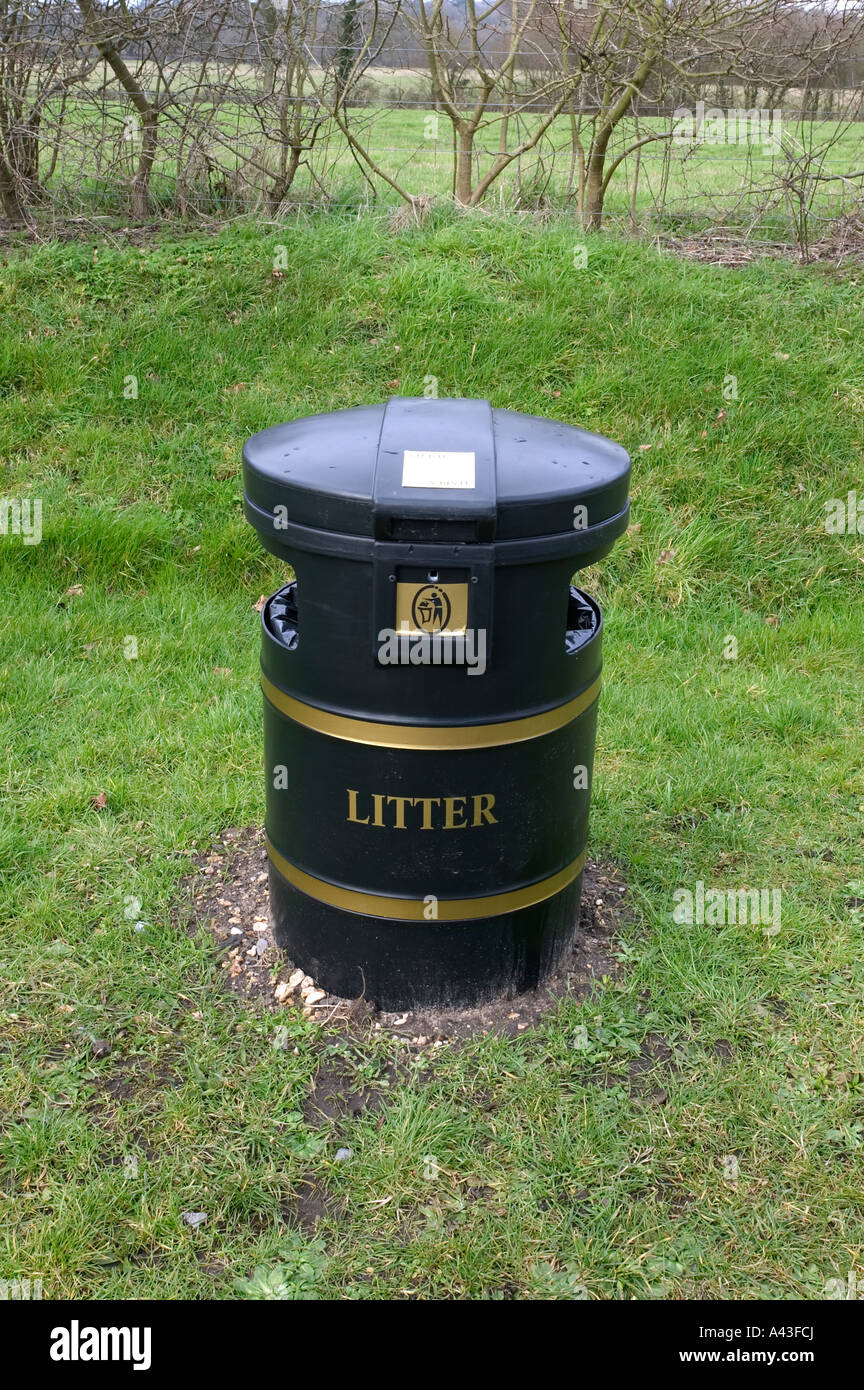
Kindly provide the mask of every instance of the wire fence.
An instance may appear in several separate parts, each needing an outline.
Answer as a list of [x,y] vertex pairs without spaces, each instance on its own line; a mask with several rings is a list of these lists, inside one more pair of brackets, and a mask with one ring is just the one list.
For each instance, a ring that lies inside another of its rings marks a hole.
[[[402,204],[407,192],[419,214],[428,203],[455,196],[455,129],[446,114],[429,101],[402,99],[345,106],[340,125],[314,100],[292,99],[290,140],[275,114],[248,92],[236,101],[217,88],[199,90],[189,106],[180,98],[160,111],[158,148],[149,173],[146,216],[206,220],[253,214],[284,218],[298,209]],[[705,106],[707,117],[694,109],[690,123],[675,107],[633,111],[618,126],[606,149],[607,169],[616,164],[603,204],[602,224],[674,232],[713,230],[764,240],[816,240],[837,225],[861,215],[864,190],[864,120],[852,102],[847,109],[815,116],[801,110],[757,108],[755,117],[742,108]],[[42,216],[127,216],[144,140],[143,122],[122,91],[104,88],[92,98],[67,102],[54,135],[43,135],[42,176],[35,206]],[[514,157],[492,185],[484,204],[501,209],[582,214],[586,156],[601,110],[576,104],[557,114],[536,144]],[[538,113],[490,101],[471,148],[471,180],[475,187],[501,154],[503,127],[511,150],[531,142]]]
[[[795,245],[805,259],[821,241],[864,227],[864,89],[848,79],[864,72],[863,15],[846,8],[832,24],[796,10],[798,28],[776,28],[786,0],[754,0],[747,14],[768,29],[736,32],[725,76],[693,70],[683,80],[680,61],[637,81],[645,65],[644,0],[622,0],[605,14],[606,26],[621,21],[631,47],[591,48],[585,36],[606,0],[575,5],[577,20],[559,51],[541,22],[551,13],[565,36],[558,6],[575,0],[524,0],[534,28],[527,28],[511,0],[505,21],[476,48],[467,30],[416,31],[413,48],[394,40],[394,24],[417,21],[399,2],[368,12],[368,0],[344,0],[335,42],[324,42],[320,26],[337,22],[324,0],[250,5],[243,29],[230,1],[207,8],[195,0],[178,0],[167,30],[165,7],[49,0],[34,9],[0,0],[0,206],[7,222],[46,236],[63,220],[210,222],[251,215],[283,220],[298,210],[394,206],[408,219],[422,219],[436,201],[540,214],[569,213],[587,228],[615,226],[682,236],[700,232]],[[695,8],[707,25],[715,7]]]

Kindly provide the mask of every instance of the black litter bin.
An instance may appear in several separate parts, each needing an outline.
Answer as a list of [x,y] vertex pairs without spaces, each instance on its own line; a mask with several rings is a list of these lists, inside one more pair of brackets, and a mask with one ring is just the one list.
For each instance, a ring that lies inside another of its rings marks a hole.
[[325,990],[390,1008],[468,1005],[534,987],[553,971],[572,940],[578,918],[601,666],[601,613],[595,601],[571,585],[572,572],[601,558],[627,526],[630,462],[624,448],[594,433],[469,399],[399,399],[278,424],[253,436],[244,448],[245,511],[266,548],[292,564],[296,579],[270,598],[262,613],[262,669],[271,903],[277,941]]

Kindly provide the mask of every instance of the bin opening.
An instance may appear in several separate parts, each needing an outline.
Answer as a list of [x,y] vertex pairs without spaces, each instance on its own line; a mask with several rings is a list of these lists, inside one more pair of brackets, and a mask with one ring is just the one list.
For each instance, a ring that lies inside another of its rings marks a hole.
[[[268,601],[263,613],[264,623],[271,635],[289,650],[295,650],[299,642],[299,628],[297,594],[297,582],[293,581],[281,589]],[[593,601],[584,593],[574,586],[570,586],[568,601],[565,647],[568,654],[572,654],[581,648],[596,633],[600,620],[599,611]],[[435,583],[431,570],[427,576],[428,581]]]
[[264,624],[270,633],[285,647],[290,650],[295,649],[299,644],[297,589],[297,582],[293,581],[273,595],[265,606],[263,613]]
[[600,619],[599,609],[587,595],[571,584],[569,592],[565,646],[568,655],[577,651],[592,637],[599,627]]

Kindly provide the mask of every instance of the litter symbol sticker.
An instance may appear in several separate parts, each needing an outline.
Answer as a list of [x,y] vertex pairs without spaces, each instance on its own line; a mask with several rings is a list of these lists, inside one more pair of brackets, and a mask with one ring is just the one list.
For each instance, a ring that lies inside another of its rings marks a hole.
[[406,630],[412,634],[431,635],[464,633],[467,623],[468,601],[468,583],[453,583],[441,584],[400,582],[396,584],[397,597],[395,626],[398,631]]

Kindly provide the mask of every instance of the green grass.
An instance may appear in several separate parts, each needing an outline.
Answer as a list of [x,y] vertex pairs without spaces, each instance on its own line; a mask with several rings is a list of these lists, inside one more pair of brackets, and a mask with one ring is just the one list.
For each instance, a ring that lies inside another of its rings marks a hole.
[[[862,910],[862,537],[825,534],[825,501],[863,487],[862,291],[856,277],[762,261],[739,271],[693,266],[613,238],[589,239],[588,269],[573,270],[573,226],[438,215],[427,228],[393,236],[381,219],[326,219],[138,249],[46,244],[3,266],[0,287],[0,494],[43,498],[43,543],[0,536],[0,628],[2,1009],[0,1277],[43,1277],[45,1297],[227,1297],[264,1291],[338,1297],[823,1298],[826,1280],[863,1272]],[[623,441],[634,453],[633,529],[583,582],[603,603],[608,626],[590,852],[619,861],[632,892],[616,976],[517,1040],[481,1039],[390,1070],[398,1045],[382,1037],[346,1048],[309,1021],[292,1022],[289,1050],[272,1047],[277,1019],[226,995],[213,943],[175,921],[178,881],[223,827],[260,822],[263,804],[255,600],[284,579],[241,516],[239,453],[250,432],[289,417],[422,389],[430,373],[441,390],[581,423]],[[673,893],[700,880],[714,887],[783,887],[782,931],[676,924]],[[338,1064],[358,1084],[382,1091],[383,1109],[333,1131],[308,1129],[300,1110],[318,1069]],[[292,1227],[293,1202],[308,1177],[333,1196],[313,1245]],[[659,1036],[658,1106],[630,1091],[628,1065]],[[288,247],[288,269],[272,277],[274,239]],[[187,1210],[209,1213],[196,1231],[181,1220]],[[128,910],[136,898],[146,927],[136,932]],[[93,1038],[111,1042],[110,1056],[93,1056]]]

